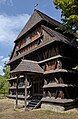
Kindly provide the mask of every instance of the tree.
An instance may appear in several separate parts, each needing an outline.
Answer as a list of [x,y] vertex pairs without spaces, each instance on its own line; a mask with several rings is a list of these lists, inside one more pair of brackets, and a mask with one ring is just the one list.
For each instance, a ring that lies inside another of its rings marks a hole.
[[4,94],[8,93],[9,85],[8,81],[4,76],[0,76],[0,93],[6,95]]
[[9,84],[8,80],[10,77],[10,70],[9,66],[8,66],[5,64],[3,71],[4,72],[4,76],[0,76],[0,93],[4,94],[4,95],[8,93],[9,88]]
[[63,27],[64,25],[63,29],[67,32],[71,32],[75,34],[76,36],[77,34],[76,33],[78,30],[78,0],[54,0],[54,5],[55,3],[56,8],[61,10],[61,19],[63,23]]
[[7,79],[11,78],[10,77],[10,67],[5,64],[4,69],[3,67],[4,77]]

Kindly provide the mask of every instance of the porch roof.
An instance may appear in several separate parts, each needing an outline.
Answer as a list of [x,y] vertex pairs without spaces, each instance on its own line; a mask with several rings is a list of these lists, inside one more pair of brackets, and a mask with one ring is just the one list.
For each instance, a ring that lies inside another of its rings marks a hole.
[[33,73],[43,74],[44,72],[44,70],[40,67],[36,61],[26,60],[22,60],[20,64],[16,67],[17,68],[13,70],[9,73],[17,73],[15,74],[24,73],[30,73],[35,74]]
[[67,85],[69,84],[65,84],[61,83],[62,84],[56,83],[51,83],[44,85],[43,88],[49,88],[62,87],[73,87],[73,85],[71,84]]

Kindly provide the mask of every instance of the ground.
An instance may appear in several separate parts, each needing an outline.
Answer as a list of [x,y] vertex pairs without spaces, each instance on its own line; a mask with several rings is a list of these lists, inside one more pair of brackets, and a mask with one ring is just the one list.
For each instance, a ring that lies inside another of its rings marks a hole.
[[44,110],[38,109],[27,111],[29,110],[25,111],[24,109],[14,109],[14,102],[6,98],[4,99],[0,99],[0,119],[72,119],[70,118],[74,119],[78,119],[78,109],[74,109],[70,111],[67,111],[62,113],[58,113],[47,110]]

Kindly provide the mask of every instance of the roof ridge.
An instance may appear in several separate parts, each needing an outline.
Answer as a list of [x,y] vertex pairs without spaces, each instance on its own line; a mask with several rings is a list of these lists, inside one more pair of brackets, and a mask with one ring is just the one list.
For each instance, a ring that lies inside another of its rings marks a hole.
[[[54,25],[58,27],[63,24],[61,24],[61,23],[56,20],[55,20],[51,17],[40,11],[36,9],[35,9],[33,13],[30,17],[29,19],[21,31],[17,37],[15,41],[17,41],[17,39],[18,39],[25,34],[25,33],[24,29],[26,28],[27,24],[28,22],[29,24],[29,20],[32,18],[33,14],[37,13],[40,17],[42,21],[43,20],[49,22],[49,23]],[[27,29],[26,33],[27,32],[31,29],[33,28],[33,25],[30,29]],[[37,24],[36,22],[35,26]],[[24,33],[21,32],[23,32],[24,30]],[[39,22],[40,22],[40,21],[39,20]],[[22,35],[21,36],[21,34],[22,34]]]
[[37,61],[30,60],[22,59],[22,61],[20,62],[26,61],[27,62],[38,63]]
[[51,20],[55,22],[59,25],[62,25],[60,22],[54,19],[50,16],[36,9],[34,10],[44,19],[43,15],[44,16],[45,16],[49,18]]
[[[20,38],[20,35],[23,31],[27,25],[27,24],[32,17],[35,12],[42,18],[38,13],[36,9],[35,9],[31,16],[29,18],[25,25],[20,32],[17,37],[15,41],[13,42],[18,41],[16,40]],[[30,30],[29,28],[28,32]],[[23,36],[25,34],[24,32]],[[27,31],[26,30],[26,32],[27,32]]]

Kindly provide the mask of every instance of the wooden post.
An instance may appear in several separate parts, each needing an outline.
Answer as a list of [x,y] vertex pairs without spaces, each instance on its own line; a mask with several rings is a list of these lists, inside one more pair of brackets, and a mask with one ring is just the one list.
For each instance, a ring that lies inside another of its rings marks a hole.
[[27,79],[27,75],[25,75],[25,110],[26,112],[27,102],[27,83],[28,83]]
[[43,88],[43,98],[47,97],[46,96],[46,93]]
[[17,76],[17,80],[16,91],[16,109],[18,106],[18,84],[19,76]]

